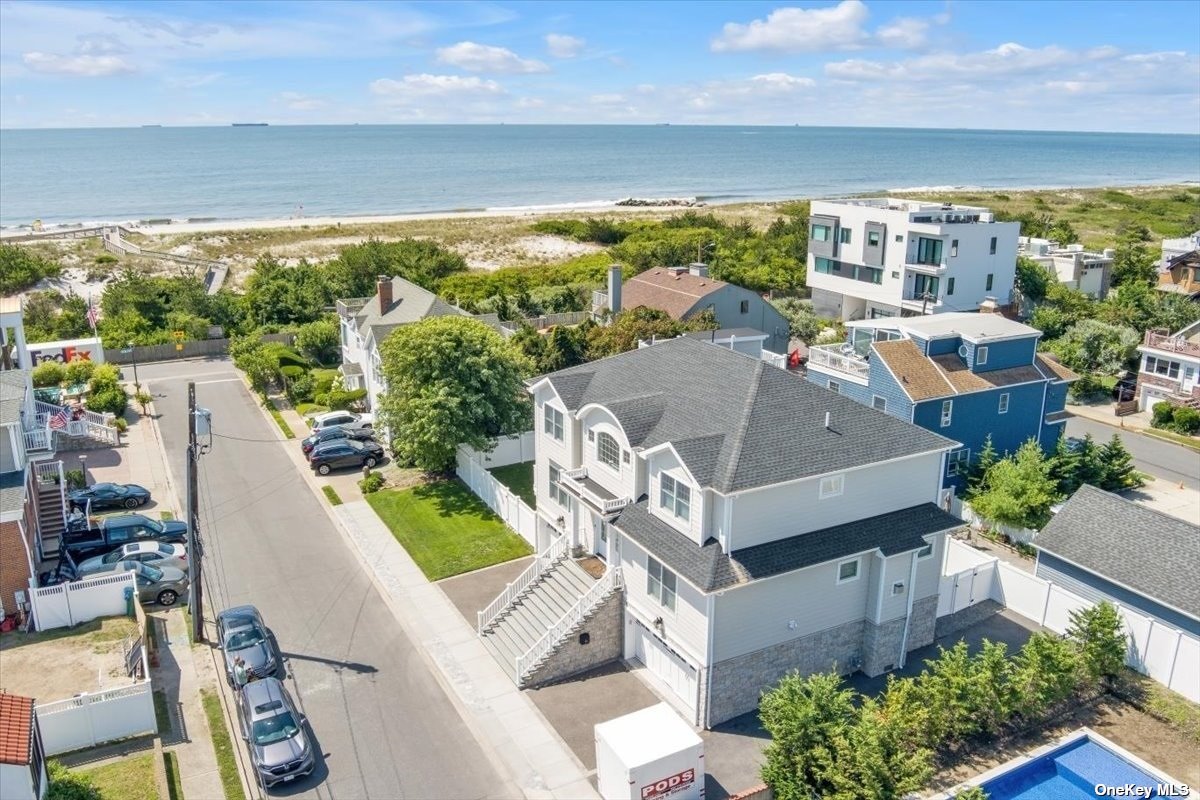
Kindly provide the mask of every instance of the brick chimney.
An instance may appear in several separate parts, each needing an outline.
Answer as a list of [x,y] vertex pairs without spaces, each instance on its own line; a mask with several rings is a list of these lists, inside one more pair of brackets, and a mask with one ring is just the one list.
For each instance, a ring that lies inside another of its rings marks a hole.
[[985,299],[979,304],[979,313],[1000,313],[999,306],[995,297],[989,296],[985,296]]
[[377,277],[377,286],[379,298],[380,314],[386,314],[391,308],[393,302],[392,283],[392,279],[390,276],[382,275]]

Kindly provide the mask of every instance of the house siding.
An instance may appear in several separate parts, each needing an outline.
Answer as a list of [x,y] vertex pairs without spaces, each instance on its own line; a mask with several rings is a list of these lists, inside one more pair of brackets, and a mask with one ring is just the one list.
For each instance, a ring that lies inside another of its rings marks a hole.
[[1200,621],[1165,606],[1145,596],[1115,584],[1096,574],[1066,562],[1049,553],[1040,551],[1034,572],[1037,576],[1090,601],[1097,602],[1108,600],[1131,608],[1154,618],[1171,627],[1182,630],[1194,636],[1200,636]]
[[[705,493],[692,483],[684,467],[671,451],[665,451],[656,454],[647,460],[648,486],[648,508],[651,514],[687,536],[699,546],[705,539]],[[690,489],[690,505],[688,519],[684,521],[660,507],[660,479],[664,473]]]
[[663,635],[668,646],[685,656],[697,667],[708,663],[707,655],[708,635],[707,596],[677,575],[676,592],[676,607],[674,611],[664,607],[647,593],[647,551],[626,536],[619,536],[620,557],[624,580],[627,609],[649,626],[660,616],[663,620]]
[[[578,442],[578,424],[572,415],[564,409],[551,388],[544,387],[535,394],[535,419],[534,423],[536,459],[534,463],[534,472],[536,507],[552,519],[562,516],[569,517],[571,510],[552,500],[549,494],[549,466],[552,461],[564,471],[576,468],[580,462],[577,454]],[[564,436],[561,442],[546,434],[544,428],[544,407],[548,404],[564,413]]]
[[[637,473],[634,462],[636,458],[632,452],[628,439],[615,417],[604,408],[594,407],[580,415],[580,437],[581,465],[588,469],[588,478],[596,482],[617,497],[635,497]],[[597,457],[598,437],[602,432],[613,436],[622,453],[630,452],[630,462],[626,463],[621,458],[616,469],[600,462]],[[589,440],[589,433],[595,433],[596,440]]]
[[[931,453],[845,472],[843,494],[823,500],[819,499],[819,477],[736,495],[733,507],[732,530],[734,551],[782,538],[825,528],[930,502],[937,502],[937,487],[931,479],[940,473],[941,453]],[[914,476],[929,476],[930,481],[914,480]]]
[[981,345],[988,348],[987,364],[979,365],[975,363],[978,345],[968,341],[963,342],[968,352],[967,361],[974,372],[984,372],[1033,364],[1038,338],[1033,336],[1027,338],[985,343]]
[[[776,353],[786,353],[789,341],[789,325],[781,313],[759,295],[740,286],[727,285],[718,291],[706,296],[684,315],[685,319],[703,312],[711,305],[721,328],[747,327],[757,329],[769,336],[763,343],[764,348]],[[744,300],[749,304],[747,313],[741,313],[741,304]]]

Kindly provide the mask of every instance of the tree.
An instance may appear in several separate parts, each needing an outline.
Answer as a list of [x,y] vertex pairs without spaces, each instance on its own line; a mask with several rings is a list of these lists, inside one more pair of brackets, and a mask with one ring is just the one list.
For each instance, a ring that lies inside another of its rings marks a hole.
[[997,735],[1013,714],[1017,703],[1017,691],[1013,681],[1014,666],[1007,654],[1007,646],[1001,642],[994,642],[984,639],[980,651],[972,658],[972,681],[977,688],[975,698],[977,705],[974,714],[978,720],[979,730],[992,736]]
[[930,721],[928,732],[929,740],[940,744],[960,742],[978,729],[980,721],[976,713],[980,704],[976,696],[980,688],[973,678],[973,669],[966,642],[961,640],[950,649],[940,648],[938,658],[925,661],[927,667],[916,680],[918,686],[929,709]]
[[617,313],[608,325],[595,327],[588,334],[587,348],[589,361],[636,349],[639,341],[645,340],[674,338],[687,331],[715,330],[718,326],[712,313],[707,311],[685,322],[677,321],[661,310],[641,306]]
[[307,323],[317,319],[324,313],[323,308],[333,300],[333,287],[317,268],[302,260],[294,267],[285,266],[272,256],[267,255],[259,258],[246,282],[245,301],[246,312],[250,319],[250,326],[271,324],[288,325]]
[[1115,606],[1106,600],[1093,606],[1070,612],[1070,623],[1065,634],[1079,649],[1080,667],[1092,683],[1118,675],[1124,666],[1128,645],[1121,618]]
[[1055,484],[1060,495],[1069,497],[1078,487],[1078,454],[1071,440],[1065,436],[1060,436],[1057,441],[1054,454],[1050,458],[1050,475]]
[[821,330],[825,327],[825,323],[813,310],[811,304],[796,298],[782,298],[771,302],[789,323],[789,335],[808,344],[814,342]]
[[1100,449],[1089,432],[1075,446],[1075,473],[1073,479],[1073,483],[1075,487],[1087,484],[1098,487],[1102,485],[1105,472]]
[[1030,439],[1020,447],[1015,455],[999,461],[988,471],[983,481],[982,489],[972,501],[972,507],[983,518],[1015,527],[1041,529],[1050,519],[1050,507],[1059,497],[1055,482],[1050,476],[1050,466],[1036,440]]
[[1063,246],[1077,242],[1078,237],[1074,229],[1068,221],[1060,219],[1055,221],[1047,232],[1047,238]]
[[367,297],[376,293],[379,276],[399,277],[433,291],[443,279],[453,274],[467,271],[467,265],[462,256],[432,241],[421,239],[404,238],[398,241],[386,242],[375,239],[343,249],[337,259],[327,264],[323,269],[336,297]]
[[586,362],[587,333],[591,326],[587,325],[574,328],[562,325],[555,326],[546,337],[547,347],[544,366],[546,372],[556,371],[581,364]]
[[1071,696],[1077,687],[1079,672],[1079,656],[1073,644],[1049,632],[1037,631],[1023,645],[1014,659],[1013,681],[1016,691],[1016,711],[1027,720],[1036,720],[1049,708]]
[[777,800],[808,800],[815,796],[822,796],[829,787],[825,776],[827,767],[834,761],[835,741],[854,718],[853,692],[842,687],[842,678],[833,672],[802,676],[795,672],[784,677],[777,686],[764,694],[760,702],[759,716],[771,739],[764,753],[765,761],[761,771],[763,780],[771,787]]
[[1112,492],[1120,492],[1127,489],[1140,487],[1145,484],[1145,480],[1135,468],[1132,457],[1118,434],[1114,433],[1108,442],[1100,449],[1099,458],[1102,470],[1100,488]]
[[91,372],[89,383],[89,389],[86,404],[89,410],[100,412],[109,412],[119,417],[125,412],[128,402],[128,398],[119,382],[119,372],[116,366],[111,364],[103,364],[95,366]]
[[1053,346],[1054,351],[1065,365],[1080,373],[1118,374],[1136,355],[1136,348],[1142,337],[1134,329],[1109,324],[1092,319],[1084,319],[1072,325]]
[[27,246],[0,244],[0,296],[14,295],[32,287],[45,278],[57,277],[61,272],[61,265]]
[[452,469],[459,444],[467,444],[478,450],[489,450],[495,436],[527,429],[530,422],[530,409],[522,378],[531,366],[494,330],[478,320],[457,316],[434,317],[396,329],[381,345],[382,369],[388,388],[381,396],[378,415],[390,433],[393,450],[400,460],[433,473]]
[[236,367],[245,372],[255,390],[263,392],[280,378],[280,366],[278,356],[256,337],[246,336],[232,341],[229,350]]
[[1117,243],[1113,260],[1112,279],[1112,286],[1121,286],[1131,283],[1144,283],[1150,285],[1156,284],[1155,260],[1139,235],[1124,235]]
[[1025,256],[1017,257],[1015,284],[1022,297],[1035,303],[1040,302],[1045,298],[1051,279],[1050,273],[1040,264]]
[[336,361],[340,351],[340,336],[339,323],[331,317],[324,318],[302,325],[296,330],[295,346],[321,364],[330,364]]
[[932,750],[918,742],[907,740],[897,722],[885,713],[879,702],[872,698],[864,697],[853,723],[841,729],[834,738],[832,763],[825,773],[825,779],[831,789],[821,795],[836,800],[896,800],[921,790],[933,773]]
[[990,432],[985,438],[983,447],[971,464],[967,480],[966,498],[973,499],[981,490],[984,478],[989,470],[998,462],[999,456],[993,444]]

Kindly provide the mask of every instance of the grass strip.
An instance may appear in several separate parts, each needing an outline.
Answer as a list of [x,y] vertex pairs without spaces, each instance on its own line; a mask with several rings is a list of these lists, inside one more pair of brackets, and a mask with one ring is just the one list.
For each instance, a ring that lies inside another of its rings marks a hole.
[[1200,443],[1195,438],[1164,430],[1151,428],[1140,431],[1148,436],[1181,445],[1195,451],[1200,452]]
[[161,520],[166,521],[170,521],[175,519],[174,513],[171,511],[161,511],[160,514]]
[[154,772],[153,753],[127,756],[100,766],[81,768],[75,771],[87,776],[91,784],[103,800],[120,798],[120,800],[158,800],[157,785]]
[[262,399],[263,405],[269,412],[285,435],[286,439],[295,439],[295,434],[284,419],[279,411],[271,401],[263,395]]
[[236,761],[236,756],[219,697],[213,690],[201,689],[201,698],[208,724],[226,800],[246,800]]
[[169,800],[184,800],[181,778],[179,771],[177,754],[172,751],[163,752],[164,762],[168,785]]
[[168,704],[166,699],[165,694],[162,690],[155,690],[153,693],[153,701],[158,732],[160,736],[168,734],[172,731],[172,725],[170,717]]
[[323,492],[332,506],[342,505],[343,501],[332,486],[325,485],[321,487]]

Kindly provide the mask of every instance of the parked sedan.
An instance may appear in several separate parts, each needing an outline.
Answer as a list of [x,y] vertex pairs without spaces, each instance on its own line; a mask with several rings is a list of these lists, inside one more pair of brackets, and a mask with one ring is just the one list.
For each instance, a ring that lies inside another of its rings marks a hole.
[[277,664],[261,614],[253,605],[243,605],[224,610],[217,617],[218,644],[222,652],[227,680],[235,688],[239,688],[242,681],[236,674],[235,663],[240,657],[244,666],[247,680],[254,680],[272,675],[276,672]]
[[135,572],[138,596],[142,603],[158,603],[164,606],[174,605],[178,598],[186,594],[189,584],[187,575],[180,570],[172,567],[157,567],[132,561],[119,563],[125,564]]
[[115,570],[118,563],[126,561],[138,562],[158,567],[172,567],[184,572],[188,572],[188,566],[186,548],[180,544],[172,544],[156,541],[142,541],[126,544],[105,555],[89,558],[78,564],[77,570],[79,577]]
[[283,782],[288,782],[311,773],[316,765],[314,749],[305,729],[306,719],[297,709],[283,684],[277,678],[269,677],[248,684],[238,696],[237,706],[242,738],[247,742],[256,779],[266,789]]
[[310,467],[322,475],[328,475],[333,469],[349,467],[358,468],[363,466],[374,467],[384,458],[384,450],[377,442],[361,442],[349,439],[340,439],[319,445],[309,455]]
[[369,414],[358,414],[347,411],[332,411],[312,417],[312,428],[314,432],[325,428],[341,426],[351,429],[369,429],[373,427],[373,417]]
[[306,456],[319,444],[340,439],[351,439],[359,441],[374,441],[374,433],[372,428],[351,429],[341,426],[335,426],[315,430],[312,434],[301,441],[302,451]]
[[151,493],[141,485],[131,484],[98,483],[88,487],[69,492],[69,500],[72,505],[82,508],[90,501],[92,510],[98,510],[108,508],[121,508],[132,509],[145,504],[151,499]]

